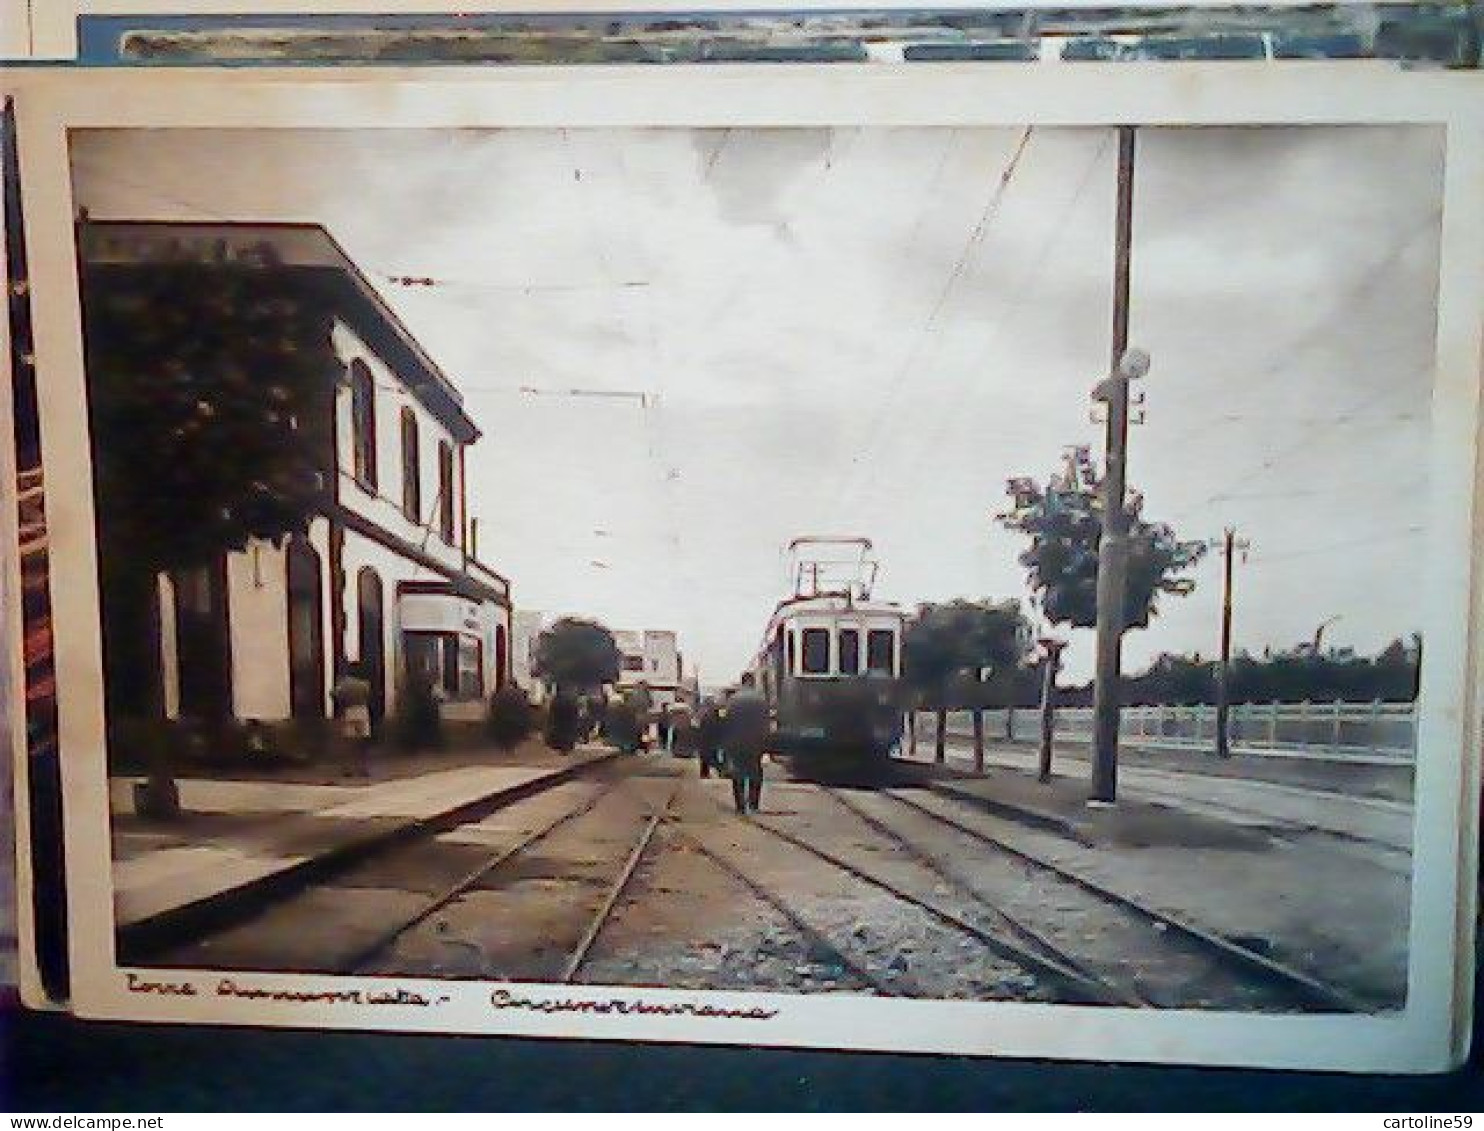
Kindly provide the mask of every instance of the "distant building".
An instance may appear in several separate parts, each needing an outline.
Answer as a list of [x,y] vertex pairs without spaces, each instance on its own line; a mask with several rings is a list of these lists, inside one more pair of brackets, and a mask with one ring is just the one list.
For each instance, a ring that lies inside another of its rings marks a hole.
[[509,678],[510,584],[475,557],[465,493],[465,449],[481,436],[457,391],[323,226],[308,224],[86,222],[80,248],[90,266],[136,273],[165,262],[266,260],[309,281],[333,318],[333,343],[341,368],[324,376],[333,386],[334,440],[324,457],[326,491],[307,532],[277,547],[265,541],[223,556],[214,567],[158,578],[161,681],[167,716],[269,721],[327,717],[336,674],[360,664],[372,686],[372,714],[377,721],[394,709],[408,673],[422,673],[442,688],[448,716],[479,716],[486,696]]
[[698,695],[694,681],[685,679],[683,658],[678,645],[677,633],[670,630],[619,630],[613,634],[622,654],[619,682],[620,690],[636,687],[643,682],[649,688],[657,705],[683,701],[694,703]]
[[513,681],[537,702],[543,699],[546,689],[542,681],[533,674],[536,640],[547,625],[547,615],[538,610],[516,610],[513,615],[511,642],[511,668]]
[[[684,675],[684,658],[679,649],[677,633],[667,630],[615,630],[613,634],[621,654],[620,670],[617,688],[621,691],[647,684],[657,705],[680,701],[695,702],[697,698],[696,680]],[[532,672],[536,639],[556,618],[537,610],[520,610],[514,613],[512,641],[512,670],[514,680],[538,702],[550,691]]]

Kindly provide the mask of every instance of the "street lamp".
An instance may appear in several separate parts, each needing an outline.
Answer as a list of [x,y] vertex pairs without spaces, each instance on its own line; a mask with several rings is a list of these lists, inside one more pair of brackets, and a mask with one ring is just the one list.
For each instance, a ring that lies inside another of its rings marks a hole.
[[1326,628],[1342,619],[1342,615],[1335,615],[1325,620],[1318,625],[1313,636],[1312,650],[1314,655],[1318,656],[1320,652],[1323,635]]
[[1138,347],[1132,347],[1123,353],[1116,370],[1118,376],[1126,380],[1135,380],[1140,379],[1147,375],[1151,362],[1148,352]]

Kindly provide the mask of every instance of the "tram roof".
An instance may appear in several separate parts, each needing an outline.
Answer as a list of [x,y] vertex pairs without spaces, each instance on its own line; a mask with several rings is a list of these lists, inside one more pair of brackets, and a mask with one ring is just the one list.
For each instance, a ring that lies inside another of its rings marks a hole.
[[897,603],[873,600],[860,600],[842,592],[789,597],[779,602],[770,618],[770,625],[783,617],[798,613],[817,612],[849,612],[906,617],[909,611]]

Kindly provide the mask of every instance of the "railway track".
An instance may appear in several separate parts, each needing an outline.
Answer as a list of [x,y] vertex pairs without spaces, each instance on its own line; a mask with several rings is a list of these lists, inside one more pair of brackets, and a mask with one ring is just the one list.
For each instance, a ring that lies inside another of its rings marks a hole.
[[[1259,986],[1271,991],[1272,1005],[1297,1004],[1307,1008],[1343,1012],[1368,1012],[1371,1007],[1348,992],[1189,921],[1153,907],[1136,898],[1113,889],[980,828],[975,828],[891,789],[877,795],[978,844],[1013,859],[1044,876],[1048,876],[1146,924],[1151,932],[1167,939],[1174,935],[1187,947],[1249,980],[1255,977]],[[868,818],[875,827],[920,857],[924,851],[878,820]],[[837,800],[862,816],[859,806],[836,796]]]
[[613,773],[614,755],[578,762],[561,773],[522,784],[489,797],[478,798],[436,816],[351,840],[325,851],[311,854],[289,867],[252,882],[160,912],[120,927],[115,934],[119,953],[130,964],[168,963],[165,956],[256,920],[316,889],[332,886],[345,876],[394,854],[407,852],[455,829],[476,824],[521,803],[546,795],[574,782],[602,781]]
[[[1060,986],[1078,1003],[1144,1007],[1151,1004],[1141,996],[1104,978],[1043,938],[1025,930],[1018,922],[1013,929],[1027,938],[1027,943],[1013,941],[1002,932],[992,931],[937,903],[923,898],[873,871],[863,868],[841,856],[760,819],[753,819],[750,826],[827,864],[855,880],[886,893],[899,902],[912,907],[1036,977]],[[829,787],[820,787],[833,794]]]
[[421,905],[415,912],[401,918],[345,960],[345,973],[362,973],[380,957],[390,951],[400,939],[441,910],[464,896],[502,867],[558,831],[562,827],[594,810],[599,803],[623,787],[623,781],[615,780],[509,846],[499,851]]
[[[611,765],[595,774],[565,780],[553,788],[524,793],[499,807],[483,807],[463,822],[441,821],[429,824],[417,838],[402,837],[335,869],[319,869],[269,900],[256,893],[251,902],[179,940],[160,957],[164,964],[201,965],[210,968],[273,968],[290,960],[274,941],[314,931],[342,890],[352,903],[362,891],[415,891],[427,884],[416,904],[385,921],[348,928],[338,949],[334,934],[324,935],[325,946],[312,966],[299,961],[286,968],[344,975],[385,972],[389,954],[441,912],[485,889],[505,871],[527,865],[532,852],[618,796],[636,794],[633,781]],[[609,884],[599,915],[583,931],[576,950],[564,966],[562,980],[575,976],[601,931],[602,924],[623,893],[664,815],[663,809],[643,822],[639,843],[628,852],[619,876]],[[440,943],[478,953],[479,946],[448,931],[446,922],[436,925]],[[471,867],[466,860],[482,837],[502,840]],[[484,823],[512,811],[513,839]],[[417,877],[410,889],[402,879],[388,884],[386,875]],[[487,974],[482,953],[472,954],[472,962]],[[449,868],[448,854],[465,866],[456,873]],[[520,815],[521,804],[538,805],[534,814]],[[470,839],[457,839],[464,828],[474,833]]]
[[[501,978],[563,983],[670,984],[671,974],[705,988],[873,993],[892,997],[1051,1000],[1137,1007],[1367,1012],[1371,1007],[1337,986],[1116,890],[987,826],[985,816],[952,796],[887,787],[863,793],[815,783],[797,823],[775,813],[737,821],[724,799],[664,765],[640,774],[609,772],[522,800],[533,807],[407,842],[287,898],[220,942],[210,938],[178,965],[373,975],[431,970],[431,976]],[[694,925],[720,915],[726,927],[698,952]],[[317,930],[328,944],[309,968],[293,958]],[[707,950],[723,956],[723,965],[708,964]],[[717,888],[718,873],[737,891]]]
[[564,964],[559,980],[564,983],[573,982],[588,959],[599,936],[608,922],[618,901],[631,882],[638,867],[647,852],[662,821],[672,820],[681,785],[678,781],[671,791],[663,810],[651,813],[620,871],[611,884],[604,899],[592,916],[579,941]]
[[874,973],[863,963],[856,960],[844,946],[831,940],[825,932],[811,924],[779,893],[738,864],[735,859],[710,847],[692,834],[682,838],[720,870],[783,918],[804,940],[812,950],[824,953],[863,986],[882,996],[921,996],[910,981],[900,978],[890,982]]
[[[358,954],[351,972],[369,973],[382,966],[400,942],[410,936],[437,913],[499,880],[502,870],[523,865],[532,850],[541,847],[610,800],[626,795],[640,801],[639,830],[614,873],[604,886],[604,894],[596,907],[577,918],[581,925],[574,942],[562,957],[559,969],[536,980],[564,983],[578,982],[620,902],[653,846],[658,830],[674,817],[674,806],[681,784],[676,781],[663,805],[649,806],[631,779],[612,782],[492,855],[489,859],[388,928]],[[469,950],[468,961],[482,977],[496,977],[505,972],[491,966],[489,955],[477,942],[440,932],[439,944]]]

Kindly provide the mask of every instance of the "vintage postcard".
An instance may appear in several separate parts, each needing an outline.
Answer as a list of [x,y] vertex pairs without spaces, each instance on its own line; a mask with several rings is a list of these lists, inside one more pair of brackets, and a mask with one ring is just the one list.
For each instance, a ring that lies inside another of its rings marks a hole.
[[72,1007],[83,1016],[1375,1070],[1440,1070],[1458,1059],[1466,1030],[1479,725],[1480,101],[1456,76],[1395,71],[1089,64],[1091,69],[940,67],[337,73],[31,75],[14,85],[46,529],[48,663],[61,790]]

